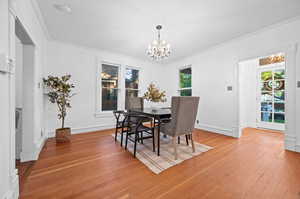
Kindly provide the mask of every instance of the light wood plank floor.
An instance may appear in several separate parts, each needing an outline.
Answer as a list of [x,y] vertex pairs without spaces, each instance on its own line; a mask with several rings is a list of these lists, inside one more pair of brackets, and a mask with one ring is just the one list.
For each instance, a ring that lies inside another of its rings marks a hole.
[[146,199],[163,198],[178,199],[193,198],[198,199],[202,198],[209,199],[261,199],[275,199],[279,198],[286,199],[300,199],[300,154],[284,150],[283,141],[284,136],[279,133],[266,132],[254,129],[245,129],[242,138],[237,139],[203,131],[195,130],[194,134],[197,141],[214,147],[214,149],[192,159],[188,160],[157,175],[153,173],[145,166],[122,148],[110,135],[112,130],[76,135],[72,135],[72,142],[68,144],[55,144],[54,139],[49,139],[44,147],[39,159],[34,166],[22,189],[21,198],[26,199],[71,198],[78,199],[91,198],[100,199],[104,198],[135,199]]

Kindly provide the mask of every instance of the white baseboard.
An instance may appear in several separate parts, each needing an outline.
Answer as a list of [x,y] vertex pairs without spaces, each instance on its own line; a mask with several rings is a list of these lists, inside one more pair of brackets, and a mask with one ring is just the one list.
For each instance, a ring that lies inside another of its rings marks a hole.
[[[115,128],[115,124],[108,124],[104,125],[90,126],[85,127],[75,128],[71,128],[71,133],[74,134],[78,134],[91,132],[103,130]],[[53,132],[49,132],[48,135],[49,138],[55,137],[55,132],[51,131]]]
[[234,132],[234,130],[232,129],[227,129],[215,126],[203,124],[197,124],[195,127],[195,128],[211,132],[220,134],[228,136],[235,137]]
[[34,147],[33,151],[29,151],[29,152],[22,151],[20,155],[21,157],[21,162],[33,161],[38,160],[39,156],[40,153],[44,145],[47,138],[45,137],[41,138],[36,144],[35,142],[35,149]]
[[2,199],[18,199],[19,197],[19,178],[17,174],[17,172],[11,179],[11,189],[7,191],[4,195],[3,197],[2,195]]
[[[297,140],[295,136],[285,135],[285,149],[291,151],[295,151],[296,153],[297,149],[296,140]],[[300,150],[297,151],[300,152]]]

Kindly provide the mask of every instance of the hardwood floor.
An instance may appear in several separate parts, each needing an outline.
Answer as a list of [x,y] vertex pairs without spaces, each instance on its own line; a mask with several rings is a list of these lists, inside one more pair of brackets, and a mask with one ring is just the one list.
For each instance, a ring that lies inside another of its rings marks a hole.
[[99,199],[104,198],[134,199],[175,198],[183,199],[187,198],[224,199],[257,199],[261,198],[266,199],[289,198],[300,199],[300,154],[283,150],[283,140],[284,136],[279,133],[266,132],[255,129],[245,129],[242,138],[238,139],[198,130],[194,132],[195,140],[204,144],[215,147],[214,149],[184,162],[165,171],[158,175],[154,174],[138,160],[133,158],[132,154],[124,150],[110,135],[112,130],[77,135],[73,135],[71,144],[56,144],[52,138],[47,142],[38,160],[35,164],[25,184],[20,197],[24,199],[72,198],[76,199],[91,198]]

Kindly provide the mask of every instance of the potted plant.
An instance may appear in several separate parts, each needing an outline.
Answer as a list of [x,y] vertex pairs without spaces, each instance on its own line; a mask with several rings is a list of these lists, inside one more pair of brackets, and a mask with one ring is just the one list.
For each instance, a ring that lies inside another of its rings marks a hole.
[[49,101],[52,103],[57,105],[58,111],[58,119],[61,120],[61,128],[56,129],[56,141],[59,142],[69,142],[70,140],[71,130],[69,127],[65,127],[65,120],[67,113],[67,109],[71,107],[70,103],[70,99],[75,95],[71,93],[74,86],[73,84],[68,82],[70,81],[71,75],[66,75],[61,77],[49,76],[47,78],[43,78],[43,81],[45,86],[48,90],[47,95],[49,97]]
[[151,83],[148,87],[146,92],[143,97],[145,99],[148,101],[155,103],[164,102],[166,102],[167,101],[165,93],[165,91],[160,91],[159,88],[156,87],[154,83]]

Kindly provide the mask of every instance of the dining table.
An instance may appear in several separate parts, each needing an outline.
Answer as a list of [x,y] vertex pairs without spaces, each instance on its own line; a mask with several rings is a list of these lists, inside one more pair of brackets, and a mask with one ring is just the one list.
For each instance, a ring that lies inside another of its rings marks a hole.
[[166,107],[164,108],[141,108],[131,109],[128,111],[135,113],[152,118],[153,118],[153,124],[152,128],[153,132],[153,136],[155,133],[155,128],[157,131],[157,154],[159,157],[160,153],[160,128],[162,124],[165,121],[171,118],[171,109],[170,107]]

